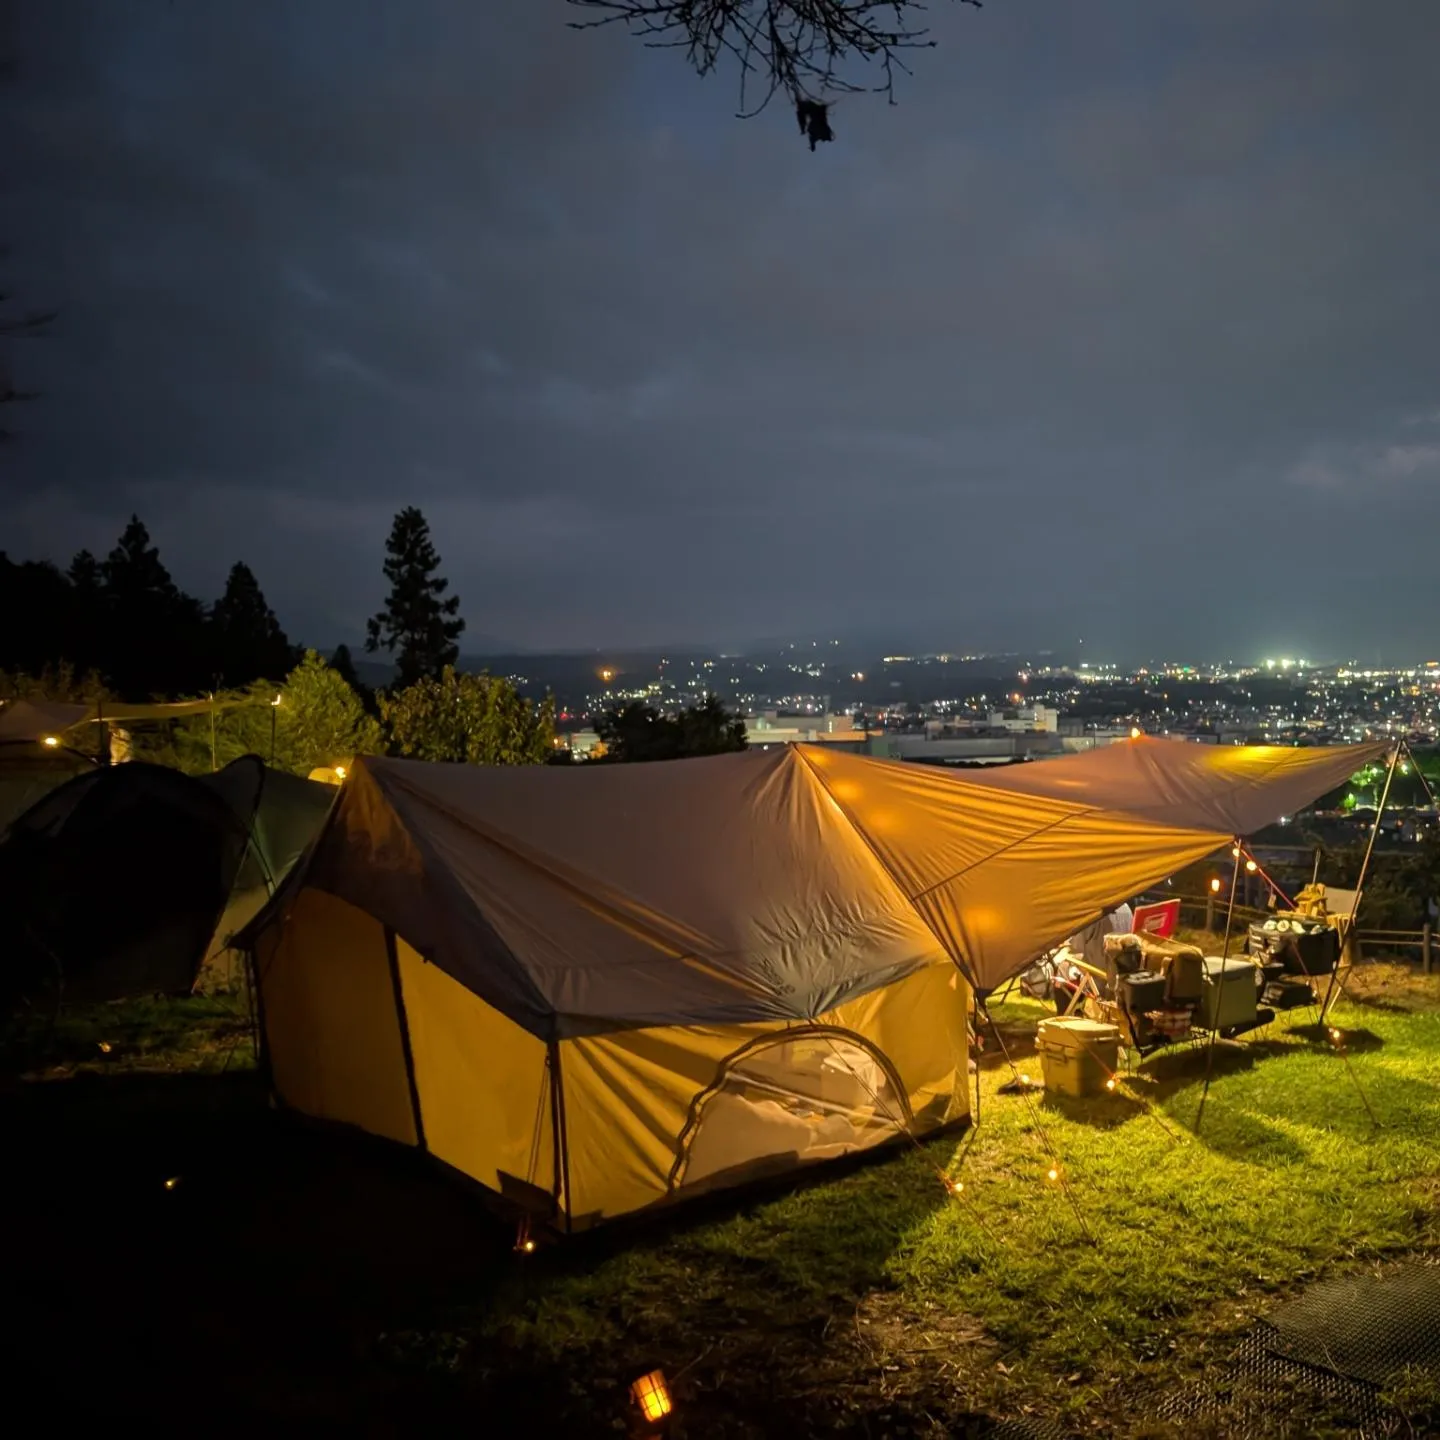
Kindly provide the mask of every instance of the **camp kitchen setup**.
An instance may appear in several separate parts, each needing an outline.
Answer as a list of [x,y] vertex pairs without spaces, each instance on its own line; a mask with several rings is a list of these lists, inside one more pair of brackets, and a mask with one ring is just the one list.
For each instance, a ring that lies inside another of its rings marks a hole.
[[[1324,885],[1313,885],[1298,893],[1295,910],[1250,925],[1244,954],[1208,957],[1198,946],[1145,933],[1108,934],[1104,938],[1104,971],[1064,946],[1055,959],[1085,976],[1066,1013],[1040,1022],[1036,1042],[1046,1090],[1077,1097],[1110,1090],[1124,1049],[1143,1059],[1166,1046],[1218,1036],[1228,1040],[1273,1023],[1277,1012],[1329,1004],[1344,948],[1340,926],[1349,913],[1330,910]],[[1339,892],[1332,899],[1350,900],[1353,892]]]

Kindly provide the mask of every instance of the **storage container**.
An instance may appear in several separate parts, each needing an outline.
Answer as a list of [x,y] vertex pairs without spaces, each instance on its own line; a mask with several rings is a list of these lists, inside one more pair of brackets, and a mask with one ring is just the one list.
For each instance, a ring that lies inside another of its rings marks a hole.
[[1117,1068],[1120,1032],[1116,1025],[1082,1017],[1057,1017],[1042,1021],[1036,1031],[1045,1089],[1076,1098],[1103,1092]]
[[1120,976],[1119,991],[1120,1004],[1132,1015],[1143,1015],[1147,1012],[1162,1008],[1165,1004],[1167,989],[1167,979],[1162,975],[1143,971]]
[[1278,1010],[1286,1010],[1314,1005],[1316,1001],[1315,993],[1309,984],[1303,981],[1283,980],[1276,980],[1267,983],[1260,997],[1264,1004]]
[[1192,1026],[1192,1013],[1189,1009],[1177,1008],[1168,1008],[1150,1012],[1145,1017],[1155,1034],[1169,1040],[1180,1040],[1188,1036]]
[[1255,1025],[1257,1010],[1257,969],[1249,959],[1241,958],[1204,957],[1205,981],[1196,1022],[1209,1029],[1220,1030]]

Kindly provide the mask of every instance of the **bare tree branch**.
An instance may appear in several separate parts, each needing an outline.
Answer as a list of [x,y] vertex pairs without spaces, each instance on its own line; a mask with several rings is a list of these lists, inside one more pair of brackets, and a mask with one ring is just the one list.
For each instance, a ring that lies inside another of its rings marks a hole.
[[[934,46],[925,28],[916,22],[927,7],[919,0],[569,0],[570,4],[596,14],[596,18],[570,23],[581,30],[620,22],[642,37],[649,48],[681,48],[699,75],[708,75],[728,56],[738,62],[740,73],[740,114],[743,119],[760,113],[779,90],[796,106],[802,132],[812,141],[830,139],[826,96],[870,90],[883,94],[894,104],[895,71],[910,73],[897,52]],[[837,67],[848,60],[879,68],[879,84],[865,86],[841,75]],[[978,9],[982,0],[959,0]],[[761,98],[751,105],[756,89],[764,89]]]

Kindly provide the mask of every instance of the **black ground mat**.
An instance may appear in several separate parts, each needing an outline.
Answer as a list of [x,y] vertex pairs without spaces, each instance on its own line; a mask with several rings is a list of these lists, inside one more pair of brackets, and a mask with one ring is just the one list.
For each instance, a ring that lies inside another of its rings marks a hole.
[[1416,1261],[1381,1276],[1344,1277],[1318,1283],[1277,1309],[1270,1321],[1260,1323],[1243,1341],[1219,1382],[1187,1389],[1167,1399],[1157,1417],[1173,1423],[1200,1422],[1224,1410],[1238,1427],[1234,1435],[1277,1435],[1277,1410],[1283,1410],[1286,1396],[1301,1386],[1324,1401],[1328,1408],[1345,1418],[1356,1437],[1391,1435],[1399,1417],[1382,1399],[1382,1389],[1402,1371],[1421,1372],[1440,1380],[1440,1262]]
[[1427,1372],[1440,1381],[1440,1263],[1415,1262],[1384,1276],[1347,1277],[1317,1284],[1278,1309],[1271,1320],[1277,1334],[1271,1346],[1286,1358],[1377,1386],[1384,1386],[1397,1371],[1409,1367]]

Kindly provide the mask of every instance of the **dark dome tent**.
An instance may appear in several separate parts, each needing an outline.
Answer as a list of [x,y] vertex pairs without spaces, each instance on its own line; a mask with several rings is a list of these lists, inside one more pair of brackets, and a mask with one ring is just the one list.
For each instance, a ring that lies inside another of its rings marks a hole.
[[314,786],[271,772],[253,755],[234,762],[216,775],[197,778],[160,766],[133,763],[93,769],[50,792],[12,824],[0,848],[0,925],[8,994],[30,994],[39,986],[56,983],[66,1003],[92,1003],[157,993],[178,994],[191,991],[205,961],[244,917],[258,909],[318,827],[334,793],[329,787]]

